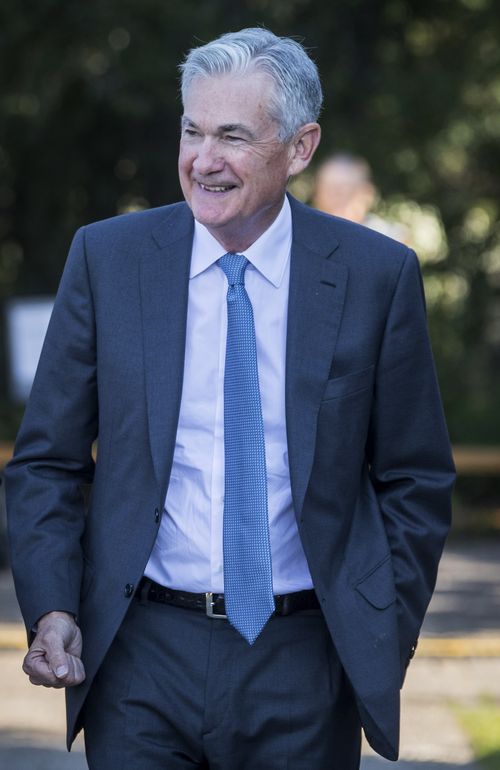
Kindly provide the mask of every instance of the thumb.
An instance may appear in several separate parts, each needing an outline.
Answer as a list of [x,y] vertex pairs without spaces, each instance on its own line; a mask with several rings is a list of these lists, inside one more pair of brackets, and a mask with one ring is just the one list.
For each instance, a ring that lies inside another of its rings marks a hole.
[[47,664],[57,678],[63,678],[68,674],[69,670],[68,658],[61,640],[58,638],[52,640],[50,645],[47,647],[46,654]]

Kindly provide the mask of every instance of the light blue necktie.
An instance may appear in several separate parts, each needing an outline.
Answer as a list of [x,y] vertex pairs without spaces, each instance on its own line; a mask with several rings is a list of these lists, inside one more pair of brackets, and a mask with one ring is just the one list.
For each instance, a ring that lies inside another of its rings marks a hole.
[[217,261],[228,280],[227,306],[228,320],[224,388],[225,490],[223,527],[224,585],[226,613],[230,622],[249,643],[253,644],[274,610],[274,605],[267,502],[267,481],[263,424],[258,376],[255,332],[252,306],[244,285],[244,273],[249,261],[242,255],[228,252]]

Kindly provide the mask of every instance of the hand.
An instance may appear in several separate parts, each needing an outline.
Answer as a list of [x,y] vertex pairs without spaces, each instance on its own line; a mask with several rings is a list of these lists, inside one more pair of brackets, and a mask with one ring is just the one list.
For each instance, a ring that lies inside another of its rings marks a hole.
[[81,683],[85,678],[84,666],[81,660],[82,642],[81,632],[72,615],[64,612],[50,612],[39,619],[35,638],[23,662],[23,670],[29,677],[31,683],[48,687],[60,688],[74,686]]

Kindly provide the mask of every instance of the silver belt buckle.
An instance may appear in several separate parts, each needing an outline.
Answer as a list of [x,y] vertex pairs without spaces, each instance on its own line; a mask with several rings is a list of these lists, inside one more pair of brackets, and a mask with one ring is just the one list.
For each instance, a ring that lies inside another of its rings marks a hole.
[[227,614],[221,614],[215,613],[213,607],[214,607],[213,592],[205,592],[206,602],[206,616],[219,619],[227,619]]

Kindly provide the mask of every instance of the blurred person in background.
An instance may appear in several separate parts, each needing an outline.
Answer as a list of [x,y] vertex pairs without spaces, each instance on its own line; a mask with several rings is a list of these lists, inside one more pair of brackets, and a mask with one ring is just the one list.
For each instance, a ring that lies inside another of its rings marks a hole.
[[335,153],[320,164],[314,179],[314,184],[312,205],[319,210],[334,216],[342,217],[366,226],[404,243],[408,244],[409,235],[403,223],[389,222],[372,212],[378,197],[378,192],[373,182],[371,169],[366,159],[347,153]]
[[[306,169],[320,141],[321,88],[316,67],[300,44],[260,28],[231,33],[191,51],[184,62],[179,174],[185,202],[91,224],[76,233],[63,275],[27,411],[6,473],[12,563],[17,592],[32,643],[23,666],[33,684],[67,688],[68,745],[83,725],[90,770],[293,768],[351,770],[359,767],[361,726],[375,750],[392,760],[398,756],[399,692],[433,588],[450,517],[450,497],[454,472],[428,338],[418,261],[410,249],[367,228],[314,211],[285,193],[288,179]],[[91,445],[100,439],[95,463]]]

